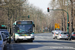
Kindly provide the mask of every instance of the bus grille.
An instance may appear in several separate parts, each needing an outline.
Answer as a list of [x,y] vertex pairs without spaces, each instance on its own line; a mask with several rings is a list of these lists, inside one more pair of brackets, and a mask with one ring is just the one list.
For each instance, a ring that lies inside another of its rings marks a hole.
[[30,34],[20,34],[20,36],[30,36]]

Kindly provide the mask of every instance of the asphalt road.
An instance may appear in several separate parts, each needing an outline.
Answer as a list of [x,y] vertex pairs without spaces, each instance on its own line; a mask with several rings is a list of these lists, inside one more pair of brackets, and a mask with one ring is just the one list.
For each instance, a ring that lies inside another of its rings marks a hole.
[[35,40],[32,42],[28,42],[22,41],[24,42],[15,43],[12,39],[12,43],[11,44],[7,44],[6,50],[75,50],[75,41],[64,40],[60,40],[54,39],[52,38],[52,34],[50,33],[41,33],[39,34],[35,34]]

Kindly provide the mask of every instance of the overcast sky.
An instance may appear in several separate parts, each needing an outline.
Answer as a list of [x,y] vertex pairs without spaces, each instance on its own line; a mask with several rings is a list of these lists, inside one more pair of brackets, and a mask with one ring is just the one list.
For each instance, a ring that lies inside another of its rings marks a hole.
[[28,0],[29,3],[34,5],[34,6],[38,7],[44,11],[42,12],[47,12],[47,7],[49,7],[50,0]]

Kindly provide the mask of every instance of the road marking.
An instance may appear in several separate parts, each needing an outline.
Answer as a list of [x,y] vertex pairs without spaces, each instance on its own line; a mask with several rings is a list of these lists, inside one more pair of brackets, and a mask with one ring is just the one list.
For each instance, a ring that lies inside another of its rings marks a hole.
[[70,47],[64,46],[50,46],[50,49],[75,49],[74,47]]

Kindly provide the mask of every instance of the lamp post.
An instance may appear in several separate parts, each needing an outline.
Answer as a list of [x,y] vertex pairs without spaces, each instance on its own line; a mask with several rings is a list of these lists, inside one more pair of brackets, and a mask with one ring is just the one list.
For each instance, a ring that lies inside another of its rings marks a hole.
[[[69,32],[69,15],[67,11],[63,9],[51,9],[47,8],[47,9],[56,11],[60,10],[66,12],[67,14],[67,32]],[[49,11],[48,10],[48,12],[49,12]]]
[[66,11],[67,15],[67,32],[69,32],[69,19],[68,8],[68,0],[67,1],[67,13]]

